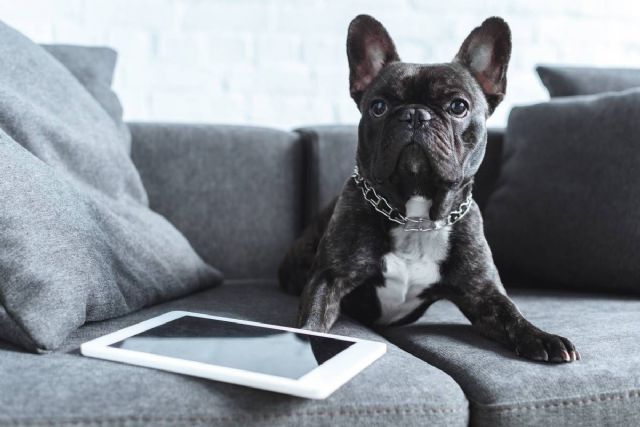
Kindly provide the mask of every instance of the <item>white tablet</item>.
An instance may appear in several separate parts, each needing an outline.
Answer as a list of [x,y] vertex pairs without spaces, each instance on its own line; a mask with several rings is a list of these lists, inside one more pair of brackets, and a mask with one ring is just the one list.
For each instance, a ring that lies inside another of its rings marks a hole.
[[385,353],[387,348],[384,343],[273,325],[182,311],[173,311],[82,344],[81,351],[83,355],[221,381],[308,398],[321,399],[325,398]]

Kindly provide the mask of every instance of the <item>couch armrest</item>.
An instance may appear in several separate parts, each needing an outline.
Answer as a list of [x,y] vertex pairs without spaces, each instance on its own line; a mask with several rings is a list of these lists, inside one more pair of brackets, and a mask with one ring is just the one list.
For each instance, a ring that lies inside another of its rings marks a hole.
[[133,161],[137,166],[148,194],[151,208],[164,216],[183,232],[203,259],[221,270],[227,279],[275,278],[277,267],[281,258],[300,231],[302,219],[303,151],[297,134],[272,129],[236,126],[153,123],[131,123]]

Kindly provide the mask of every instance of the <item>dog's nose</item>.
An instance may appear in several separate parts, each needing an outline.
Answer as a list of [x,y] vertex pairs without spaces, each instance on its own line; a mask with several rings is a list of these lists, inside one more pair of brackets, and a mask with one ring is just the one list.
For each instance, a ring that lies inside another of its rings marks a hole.
[[420,108],[407,108],[402,111],[399,120],[402,122],[406,122],[410,127],[414,129],[418,129],[422,127],[431,119],[431,115],[426,109]]

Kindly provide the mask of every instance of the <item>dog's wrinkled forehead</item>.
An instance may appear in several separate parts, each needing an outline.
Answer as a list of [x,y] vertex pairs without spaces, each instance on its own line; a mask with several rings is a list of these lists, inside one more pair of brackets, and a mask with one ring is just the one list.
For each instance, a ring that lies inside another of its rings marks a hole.
[[379,96],[390,102],[400,104],[427,104],[456,96],[462,96],[466,99],[473,99],[484,104],[478,107],[486,106],[481,88],[467,69],[455,63],[439,64],[418,64],[395,62],[384,68],[374,80],[364,95],[363,102],[367,103]]

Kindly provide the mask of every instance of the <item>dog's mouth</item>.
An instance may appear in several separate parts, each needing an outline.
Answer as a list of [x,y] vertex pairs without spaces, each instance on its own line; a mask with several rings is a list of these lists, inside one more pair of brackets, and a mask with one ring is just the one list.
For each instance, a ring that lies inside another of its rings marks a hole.
[[459,198],[460,187],[460,180],[453,180],[449,177],[443,177],[439,172],[443,169],[443,165],[435,164],[421,144],[412,141],[404,147],[399,155],[394,169],[389,178],[390,189],[396,193],[400,202],[403,206],[411,197],[420,196],[432,202],[429,211],[429,218],[433,221],[443,220],[448,217],[454,205]]
[[434,189],[430,178],[432,174],[432,168],[426,153],[417,143],[411,142],[401,151],[395,163],[395,167],[389,178],[404,198],[415,196],[423,196],[429,198],[433,196]]

